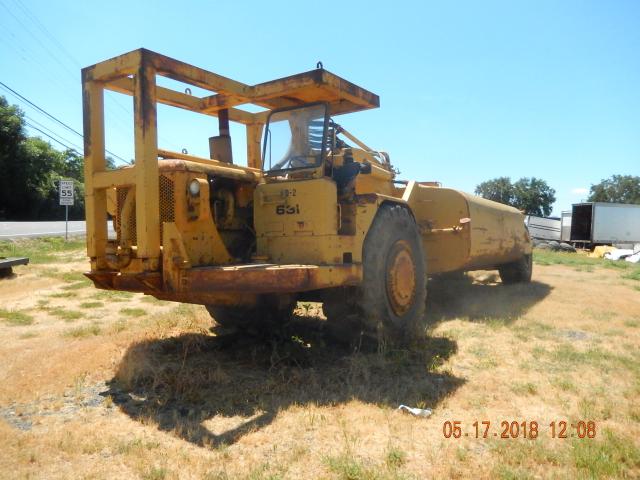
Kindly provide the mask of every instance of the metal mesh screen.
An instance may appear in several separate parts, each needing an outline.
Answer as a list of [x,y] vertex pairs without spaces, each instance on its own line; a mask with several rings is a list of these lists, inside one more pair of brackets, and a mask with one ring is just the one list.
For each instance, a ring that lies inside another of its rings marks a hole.
[[[159,201],[160,217],[160,234],[162,234],[162,226],[163,222],[175,222],[175,191],[174,182],[165,176],[160,176],[159,181],[159,191],[160,197]],[[122,244],[122,212],[128,192],[135,187],[117,187],[117,202],[116,231],[118,243],[123,246],[129,246]],[[129,217],[128,222],[130,230],[129,234],[130,238],[130,245],[137,245],[135,199],[134,204]]]

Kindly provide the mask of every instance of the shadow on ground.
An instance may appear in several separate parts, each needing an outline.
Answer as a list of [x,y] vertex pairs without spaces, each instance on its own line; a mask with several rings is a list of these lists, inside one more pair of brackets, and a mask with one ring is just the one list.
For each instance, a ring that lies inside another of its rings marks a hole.
[[[151,421],[164,430],[173,432],[186,440],[202,446],[215,446],[234,443],[247,433],[271,423],[279,411],[294,405],[336,405],[354,400],[394,408],[401,404],[433,407],[463,384],[464,380],[446,373],[436,373],[435,368],[458,350],[456,342],[446,338],[428,338],[419,346],[411,350],[379,352],[372,344],[360,344],[357,350],[328,340],[323,330],[324,321],[318,317],[294,317],[279,335],[261,338],[238,335],[211,336],[206,332],[199,334],[185,334],[172,338],[146,340],[130,347],[123,358],[113,379],[108,384],[109,390],[102,395],[110,396],[123,412],[140,421]],[[214,425],[224,425],[211,431],[205,425],[206,421],[215,417]]]
[[493,321],[505,324],[510,324],[526,313],[531,307],[544,299],[551,292],[552,287],[545,283],[534,281],[527,283],[508,285],[503,285],[498,279],[497,273],[477,273],[472,275],[467,275],[452,279],[444,277],[440,278],[435,278],[429,282],[427,306],[427,318],[431,324],[451,319],[458,318],[474,321],[487,322]]
[[[325,333],[323,320],[318,317],[294,316],[288,324],[264,337],[236,334],[213,336],[208,332],[184,334],[174,338],[152,339],[132,345],[123,358],[106,393],[123,412],[140,421],[151,421],[164,430],[173,432],[182,438],[198,445],[216,446],[235,443],[246,433],[270,424],[279,412],[293,405],[336,405],[354,400],[394,408],[401,404],[434,407],[463,384],[464,380],[447,373],[437,372],[437,367],[457,351],[457,343],[449,338],[429,337],[411,350],[380,351],[367,337],[356,347],[338,344]],[[476,276],[455,279],[435,279],[429,283],[428,317],[432,324],[452,318],[464,318],[474,321],[512,322],[549,294],[551,287],[539,282],[508,286],[502,285],[492,276]],[[216,426],[212,432],[205,424],[214,417]]]

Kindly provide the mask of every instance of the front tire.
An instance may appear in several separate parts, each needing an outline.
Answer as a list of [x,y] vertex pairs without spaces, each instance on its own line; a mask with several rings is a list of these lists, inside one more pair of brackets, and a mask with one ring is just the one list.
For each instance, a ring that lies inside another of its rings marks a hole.
[[364,271],[362,289],[362,308],[366,324],[371,328],[375,328],[379,335],[393,343],[406,344],[423,337],[425,332],[426,286],[426,267],[421,238],[415,220],[407,209],[400,205],[382,205],[365,239],[363,257]]
[[363,283],[358,287],[340,290],[325,297],[323,309],[331,330],[345,334],[361,332],[377,336],[379,340],[400,345],[408,344],[424,336],[426,325],[425,319],[426,297],[426,265],[421,239],[416,223],[408,210],[400,205],[383,205],[376,216],[364,242],[363,255]]

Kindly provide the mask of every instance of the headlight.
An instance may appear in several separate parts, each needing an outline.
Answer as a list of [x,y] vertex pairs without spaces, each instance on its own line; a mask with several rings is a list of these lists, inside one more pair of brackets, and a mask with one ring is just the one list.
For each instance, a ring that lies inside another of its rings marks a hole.
[[200,183],[196,178],[189,183],[189,193],[193,196],[198,196],[200,192]]

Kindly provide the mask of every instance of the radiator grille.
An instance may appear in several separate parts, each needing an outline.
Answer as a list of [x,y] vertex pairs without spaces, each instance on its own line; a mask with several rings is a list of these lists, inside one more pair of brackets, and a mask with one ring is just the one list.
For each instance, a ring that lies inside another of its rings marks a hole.
[[[116,231],[119,245],[124,247],[133,245],[137,245],[136,220],[136,216],[135,199],[134,201],[128,221],[130,231],[129,235],[130,239],[127,246],[123,244],[122,229],[123,220],[122,213],[127,195],[130,190],[134,190],[134,187],[117,187],[117,204]],[[163,222],[175,222],[175,191],[174,182],[165,176],[160,176],[159,181],[159,193],[160,197],[159,201],[160,219],[160,237],[162,234],[162,226]]]
[[[118,244],[124,247],[138,244],[137,243],[136,226],[135,199],[128,218],[126,222],[123,222],[123,217],[122,213],[125,203],[126,198],[130,191],[134,187],[117,187],[117,206],[116,229]],[[122,237],[122,227],[123,223],[128,223],[129,229],[129,241],[126,246]]]
[[159,190],[160,198],[160,220],[161,234],[162,232],[162,222],[175,222],[175,205],[174,186],[174,182],[165,176],[160,176]]

